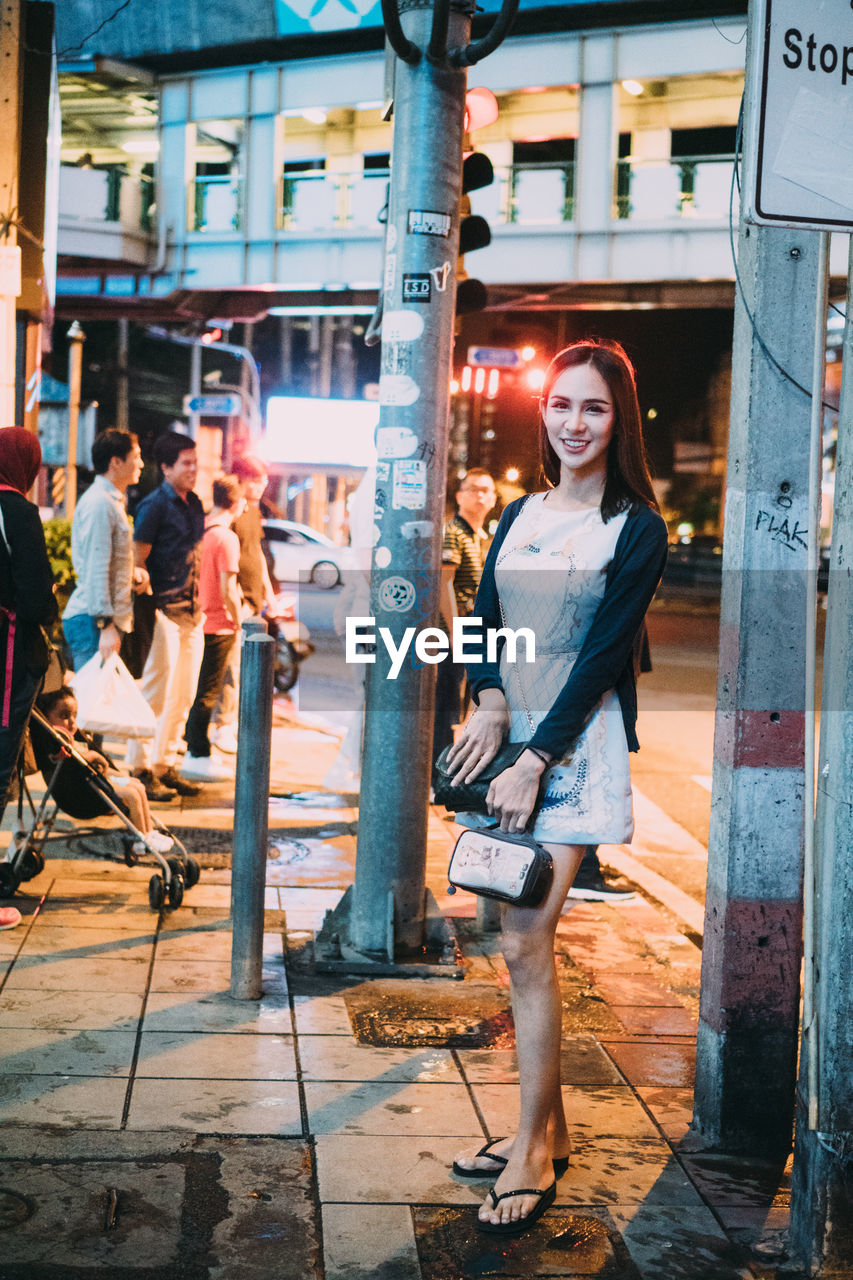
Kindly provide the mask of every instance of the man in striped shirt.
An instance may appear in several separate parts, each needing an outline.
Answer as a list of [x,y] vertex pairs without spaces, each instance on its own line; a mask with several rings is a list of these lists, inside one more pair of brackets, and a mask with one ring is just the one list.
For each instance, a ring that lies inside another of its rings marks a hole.
[[[443,544],[441,598],[442,625],[449,631],[454,616],[468,616],[472,612],[490,539],[484,528],[486,517],[495,505],[496,493],[494,482],[490,474],[482,468],[473,468],[465,474],[456,493],[457,513],[445,528]],[[462,717],[462,691],[465,673],[462,664],[455,663],[449,657],[437,665],[433,760],[437,759],[442,750],[453,741],[453,729]]]

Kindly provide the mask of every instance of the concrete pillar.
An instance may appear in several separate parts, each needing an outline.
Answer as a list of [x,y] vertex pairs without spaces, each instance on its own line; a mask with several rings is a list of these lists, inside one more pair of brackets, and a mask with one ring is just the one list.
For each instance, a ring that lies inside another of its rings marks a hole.
[[612,36],[596,35],[582,39],[580,46],[579,134],[575,175],[576,279],[607,279],[610,273],[608,237],[600,233],[609,225],[613,205],[617,146],[617,92],[614,68],[614,42]]
[[736,304],[726,503],[716,731],[695,1100],[693,1127],[711,1146],[758,1155],[786,1151],[790,1145],[796,1056],[801,944],[805,657],[810,397],[787,379],[765,354],[766,349],[802,388],[810,388],[819,238],[810,232],[742,226],[738,254],[739,272],[757,336],[740,295]]
[[[815,1017],[810,1027],[804,1027],[797,1104],[796,1139],[791,1209],[790,1250],[805,1265],[806,1274],[837,1277],[853,1275],[853,1200],[850,1193],[850,1170],[853,1153],[853,1073],[850,1056],[853,1027],[853,878],[850,874],[850,852],[853,847],[853,813],[850,802],[850,781],[853,776],[853,320],[848,313],[844,339],[843,372],[836,461],[836,475],[821,718],[821,743],[818,773],[815,878],[817,931],[815,977]],[[810,1084],[816,1091],[810,1124],[809,1058],[816,1050],[816,1069]],[[853,282],[853,244],[851,240],[849,281]]]

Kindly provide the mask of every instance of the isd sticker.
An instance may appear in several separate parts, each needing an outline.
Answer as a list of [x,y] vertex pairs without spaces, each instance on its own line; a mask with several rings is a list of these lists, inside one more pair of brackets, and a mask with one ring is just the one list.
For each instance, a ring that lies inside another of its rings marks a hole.
[[402,276],[402,294],[404,302],[431,303],[431,273],[410,273]]

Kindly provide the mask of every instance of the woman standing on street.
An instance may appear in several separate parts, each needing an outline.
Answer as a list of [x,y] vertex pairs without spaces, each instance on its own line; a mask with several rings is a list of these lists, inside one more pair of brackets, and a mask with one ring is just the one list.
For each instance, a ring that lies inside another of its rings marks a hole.
[[551,854],[555,871],[548,895],[539,907],[502,907],[502,948],[510,975],[521,1097],[520,1121],[515,1138],[494,1139],[475,1154],[461,1153],[453,1165],[457,1176],[497,1179],[478,1215],[478,1228],[491,1234],[515,1234],[527,1229],[556,1199],[556,1180],[566,1170],[570,1145],[560,1088],[561,1005],[554,966],[554,936],[561,909],[587,844],[620,844],[632,839],[633,821],[628,752],[638,749],[632,645],[664,568],[668,530],[657,509],[645,455],[633,367],[616,342],[580,341],[558,353],[547,370],[541,399],[540,452],[548,490],[513,501],[503,514],[487,560],[474,611],[488,628],[532,626],[537,638],[534,663],[482,662],[467,668],[476,708],[452,752],[458,783],[476,778],[505,740],[529,743],[516,763],[496,777],[489,789],[489,810],[504,831],[522,832],[535,812],[533,835]]

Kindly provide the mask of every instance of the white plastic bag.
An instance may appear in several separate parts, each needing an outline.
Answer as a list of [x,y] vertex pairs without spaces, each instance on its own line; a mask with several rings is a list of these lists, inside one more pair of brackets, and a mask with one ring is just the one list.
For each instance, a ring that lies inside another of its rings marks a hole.
[[97,652],[73,677],[71,683],[78,701],[77,723],[81,729],[118,738],[151,739],[155,735],[156,720],[153,712],[127,668],[115,652],[105,662]]

